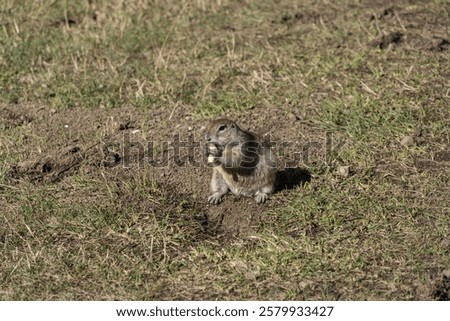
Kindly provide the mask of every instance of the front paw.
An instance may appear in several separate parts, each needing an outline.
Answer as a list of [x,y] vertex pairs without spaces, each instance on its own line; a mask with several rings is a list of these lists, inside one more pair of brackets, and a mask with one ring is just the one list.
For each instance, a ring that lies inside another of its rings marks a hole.
[[212,155],[210,155],[207,157],[207,161],[208,165],[211,165],[216,164],[217,160],[217,158]]
[[268,197],[268,195],[264,193],[257,193],[255,197],[255,200],[257,204],[261,204],[265,203]]
[[206,156],[213,155],[211,156],[217,157],[221,157],[223,152],[223,149],[221,145],[217,143],[213,142],[210,142],[205,145],[205,150],[204,152]]
[[208,202],[215,205],[219,204],[222,200],[222,195],[217,193],[213,194],[208,197]]

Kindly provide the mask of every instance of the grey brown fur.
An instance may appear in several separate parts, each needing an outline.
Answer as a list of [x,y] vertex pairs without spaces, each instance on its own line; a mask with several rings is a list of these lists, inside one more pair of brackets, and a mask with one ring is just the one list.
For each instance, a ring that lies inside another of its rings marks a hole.
[[261,136],[251,132],[243,130],[233,121],[226,119],[219,119],[211,122],[207,128],[205,138],[207,142],[205,146],[205,154],[208,158],[209,163],[213,168],[213,173],[210,188],[212,193],[207,200],[214,205],[220,203],[224,195],[230,191],[236,195],[241,195],[250,197],[254,197],[258,204],[264,203],[267,199],[269,194],[274,193],[276,174],[276,161],[270,147],[270,143]]

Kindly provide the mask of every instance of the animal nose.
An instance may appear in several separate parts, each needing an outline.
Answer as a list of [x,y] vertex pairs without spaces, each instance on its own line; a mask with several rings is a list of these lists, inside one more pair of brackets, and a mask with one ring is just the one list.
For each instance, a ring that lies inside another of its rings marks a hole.
[[206,141],[210,142],[211,141],[211,137],[209,135],[205,135],[205,137]]

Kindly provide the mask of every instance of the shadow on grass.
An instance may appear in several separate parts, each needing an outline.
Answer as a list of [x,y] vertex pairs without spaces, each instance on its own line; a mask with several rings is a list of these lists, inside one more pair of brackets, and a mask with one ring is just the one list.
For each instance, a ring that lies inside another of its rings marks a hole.
[[286,189],[292,189],[303,185],[311,180],[311,175],[309,171],[305,169],[298,167],[293,168],[286,168],[283,170],[277,172],[275,192],[279,192]]

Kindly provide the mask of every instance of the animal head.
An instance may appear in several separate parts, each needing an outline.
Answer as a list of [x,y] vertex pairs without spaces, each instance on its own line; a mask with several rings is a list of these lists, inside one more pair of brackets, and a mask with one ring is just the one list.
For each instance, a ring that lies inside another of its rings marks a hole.
[[216,119],[218,120],[211,121],[206,130],[205,138],[208,143],[212,143],[216,144],[225,145],[231,141],[236,138],[236,136],[241,130],[238,125],[234,122],[228,119]]

